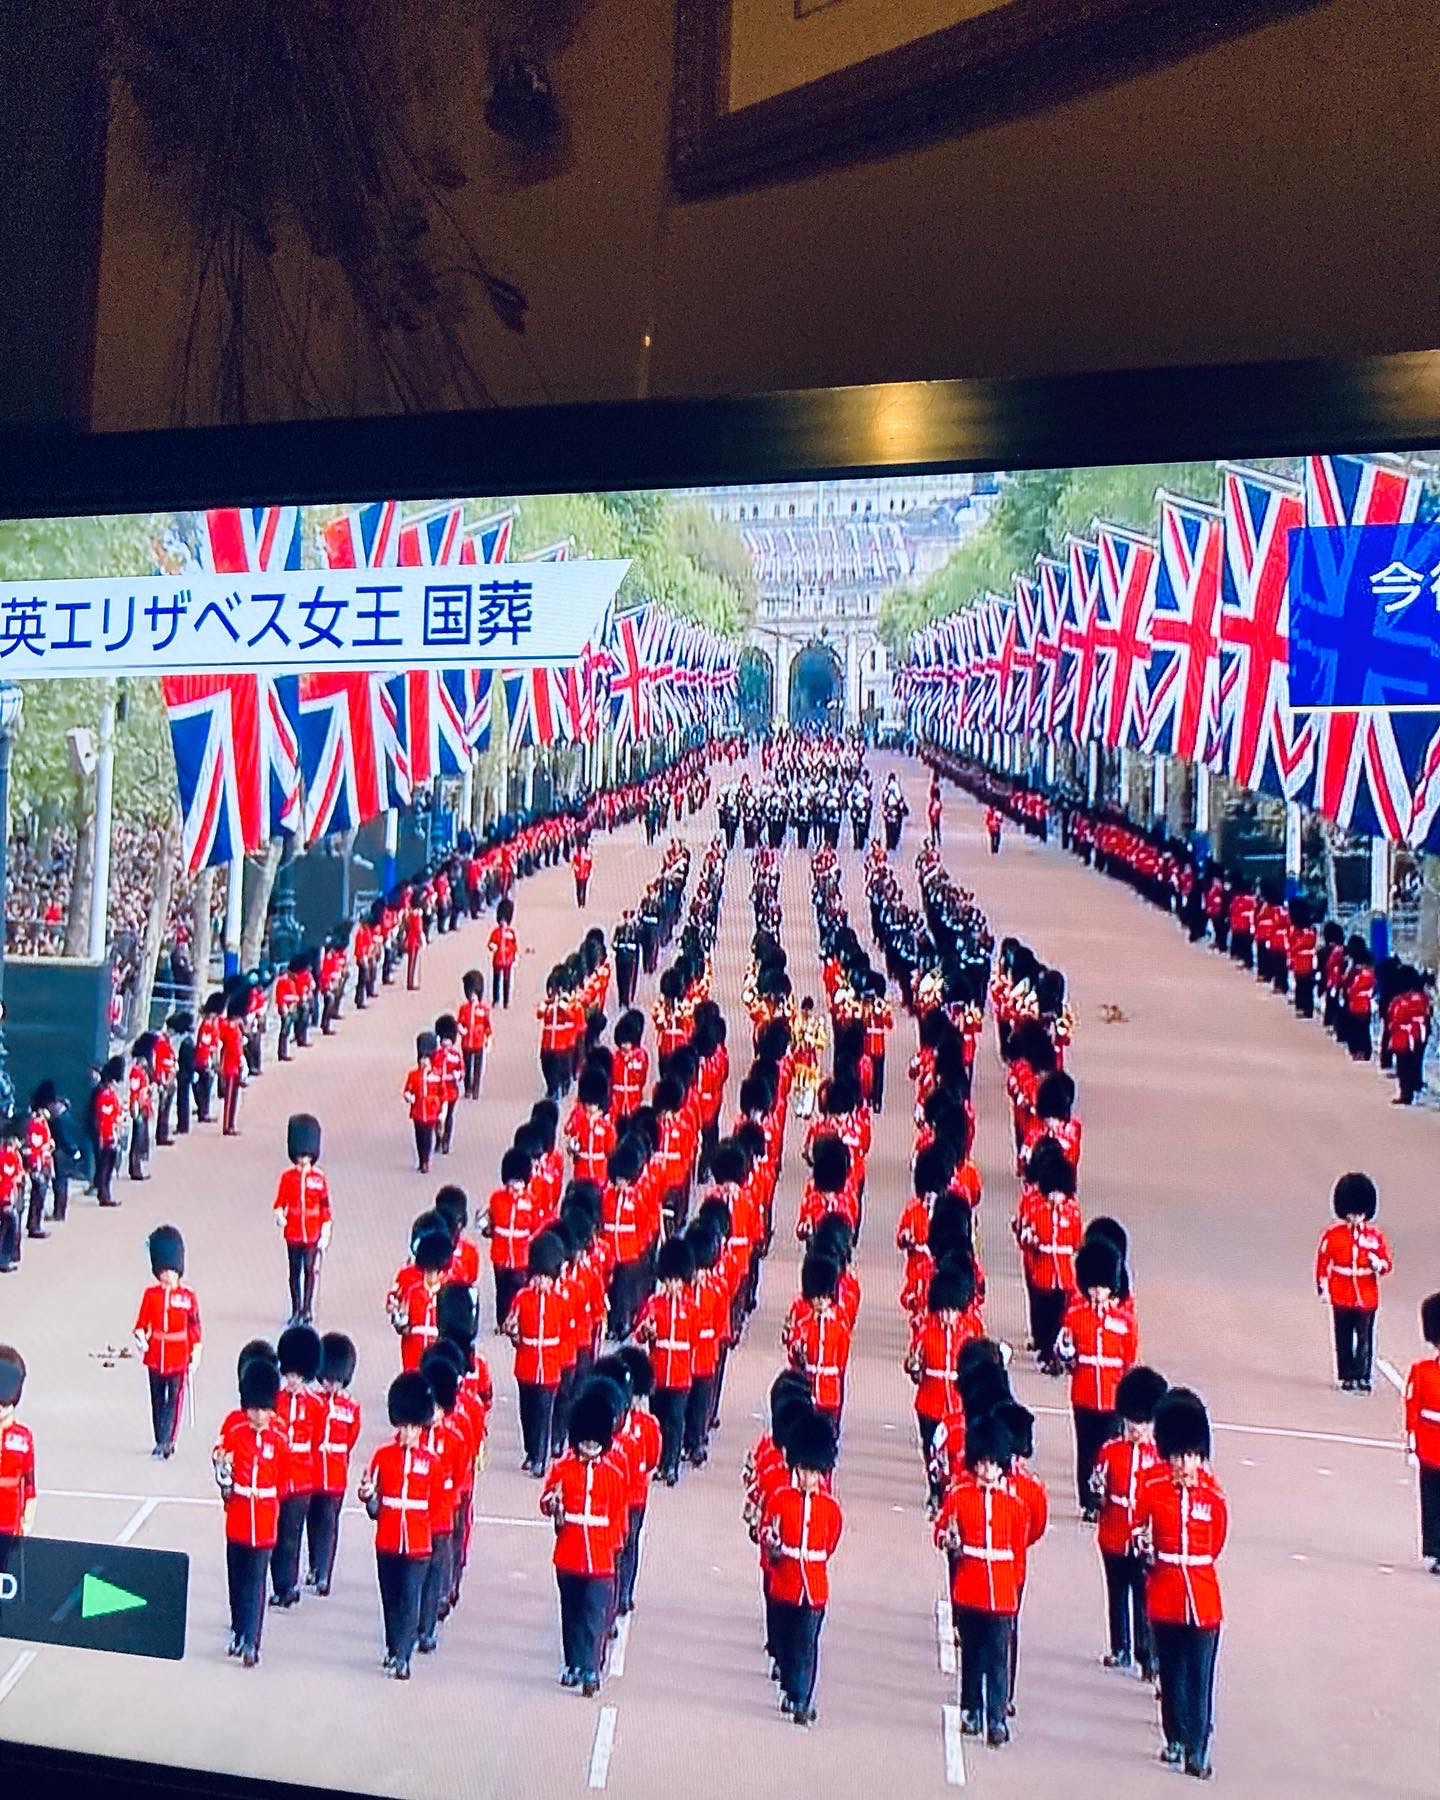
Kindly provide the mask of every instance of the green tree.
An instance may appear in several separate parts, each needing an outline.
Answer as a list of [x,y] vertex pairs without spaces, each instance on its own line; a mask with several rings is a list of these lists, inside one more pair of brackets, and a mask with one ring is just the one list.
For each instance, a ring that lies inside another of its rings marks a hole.
[[1071,470],[1048,512],[1047,525],[1050,551],[1059,552],[1068,533],[1087,535],[1095,518],[1153,534],[1158,526],[1157,490],[1161,488],[1211,505],[1220,498],[1221,479],[1217,462],[1166,463]]

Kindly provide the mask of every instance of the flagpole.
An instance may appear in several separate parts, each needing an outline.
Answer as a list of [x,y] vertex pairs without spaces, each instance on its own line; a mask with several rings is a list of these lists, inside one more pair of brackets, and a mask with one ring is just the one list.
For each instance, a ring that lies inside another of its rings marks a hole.
[[1288,886],[1293,892],[1298,883],[1301,871],[1301,852],[1302,824],[1301,809],[1298,802],[1286,802],[1285,811],[1285,872]]
[[227,872],[226,910],[224,928],[224,971],[227,979],[239,973],[242,931],[244,858],[242,854],[231,857]]
[[1211,805],[1212,795],[1210,771],[1204,763],[1195,763],[1196,778],[1195,831],[1197,839],[1204,841],[1196,846],[1208,852],[1208,841],[1211,830]]
[[1373,915],[1370,932],[1372,952],[1377,961],[1383,961],[1390,953],[1389,910],[1391,899],[1392,871],[1392,846],[1386,838],[1377,836],[1371,839],[1371,865],[1370,904]]
[[1152,814],[1157,824],[1165,824],[1167,820],[1167,769],[1165,756],[1157,752],[1152,758]]
[[387,896],[395,886],[399,836],[399,813],[393,808],[386,811],[384,831],[384,856],[382,890]]

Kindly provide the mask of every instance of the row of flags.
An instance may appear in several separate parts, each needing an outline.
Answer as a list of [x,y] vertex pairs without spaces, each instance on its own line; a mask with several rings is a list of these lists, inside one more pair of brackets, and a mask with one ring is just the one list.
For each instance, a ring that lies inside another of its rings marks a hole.
[[[594,743],[608,724],[618,746],[714,721],[736,696],[737,670],[733,645],[704,627],[646,604],[623,614],[608,613],[573,664],[519,668],[276,675],[252,672],[162,678],[174,750],[183,822],[182,855],[187,871],[225,864],[283,834],[308,843],[410,804],[414,792],[437,777],[458,776],[491,744],[496,680],[503,688],[509,749]],[[399,502],[377,502],[350,510],[322,529],[326,566],[346,569],[493,564],[509,560],[514,515],[499,515],[468,525],[459,502],[405,518]],[[210,573],[251,574],[302,568],[303,520],[300,507],[218,508],[200,515],[198,561]],[[572,546],[562,540],[525,560],[566,561]]]
[[1406,524],[1416,520],[1424,484],[1412,471],[1372,457],[1311,456],[1298,483],[1243,465],[1221,464],[1221,503],[1214,507],[1161,490],[1154,536],[1097,519],[1089,536],[1070,536],[1060,557],[1037,557],[1034,569],[1015,576],[1010,596],[989,595],[915,634],[895,682],[917,734],[954,746],[971,729],[1091,742],[1187,759],[1250,788],[1309,806],[1349,831],[1440,849],[1440,732],[1433,717],[1375,709],[1299,714],[1288,703],[1290,532],[1303,527]]

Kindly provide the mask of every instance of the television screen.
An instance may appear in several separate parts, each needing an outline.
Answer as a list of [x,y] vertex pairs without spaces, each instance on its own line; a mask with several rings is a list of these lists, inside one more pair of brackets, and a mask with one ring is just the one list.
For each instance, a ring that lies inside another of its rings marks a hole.
[[1440,591],[1440,453],[1365,454],[894,474],[457,499],[249,505],[0,521],[0,807],[7,811],[0,1207],[0,1737],[16,1745],[407,1800],[472,1796],[1033,1793],[1145,1796],[1165,1767],[1240,1794],[1434,1794],[1440,1525],[1440,1286],[1429,1075],[1440,908],[1440,700],[1429,681]]

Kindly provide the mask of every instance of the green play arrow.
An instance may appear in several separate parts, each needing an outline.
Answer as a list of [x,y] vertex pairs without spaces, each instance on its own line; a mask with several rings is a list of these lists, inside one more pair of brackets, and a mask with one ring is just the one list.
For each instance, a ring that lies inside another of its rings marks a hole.
[[148,1603],[146,1599],[86,1571],[83,1577],[81,1603],[81,1618],[87,1620],[121,1612],[143,1609]]

